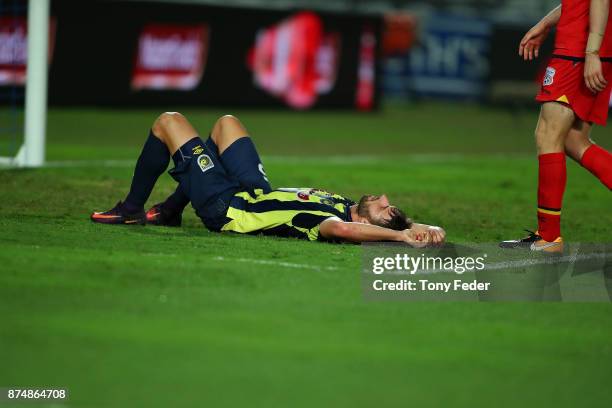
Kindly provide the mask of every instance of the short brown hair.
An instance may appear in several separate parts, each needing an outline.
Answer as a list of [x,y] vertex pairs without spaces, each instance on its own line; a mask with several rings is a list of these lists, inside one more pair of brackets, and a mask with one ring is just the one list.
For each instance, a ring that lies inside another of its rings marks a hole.
[[405,213],[400,209],[396,207],[392,207],[390,210],[392,217],[388,220],[384,220],[381,226],[387,228],[400,231],[411,228],[412,224],[413,223],[411,219],[407,217]]

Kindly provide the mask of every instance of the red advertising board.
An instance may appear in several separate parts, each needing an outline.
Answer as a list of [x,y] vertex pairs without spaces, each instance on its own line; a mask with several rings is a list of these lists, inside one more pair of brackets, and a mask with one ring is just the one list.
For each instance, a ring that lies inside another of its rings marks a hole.
[[376,53],[376,38],[372,28],[366,27],[363,31],[361,36],[360,47],[356,99],[356,108],[363,111],[368,111],[373,109],[375,96]]
[[[24,17],[4,17],[0,16],[0,86],[21,86],[25,84],[26,80],[27,56],[27,19]],[[53,49],[55,38],[55,20],[51,18],[49,28],[49,63],[53,54]]]
[[324,33],[322,18],[311,12],[302,12],[287,18],[276,25],[259,30],[256,35],[255,44],[249,55],[249,65],[253,72],[253,79],[256,86],[284,100],[287,105],[299,109],[305,109],[314,105],[319,95],[330,92],[335,85],[340,51],[340,35],[336,33]]
[[139,35],[137,51],[132,77],[131,86],[132,90],[174,90],[189,91],[195,89],[200,83],[204,73],[208,48],[209,30],[207,24],[191,25],[148,24],[144,27]]

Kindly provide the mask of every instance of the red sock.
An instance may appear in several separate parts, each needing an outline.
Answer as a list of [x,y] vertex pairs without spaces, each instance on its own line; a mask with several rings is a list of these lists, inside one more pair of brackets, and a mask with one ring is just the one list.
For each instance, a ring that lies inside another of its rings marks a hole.
[[560,236],[560,221],[562,202],[564,192],[566,184],[566,169],[565,154],[560,152],[539,155],[538,202],[538,227],[539,235],[545,240],[551,242]]
[[606,150],[596,145],[591,145],[584,153],[581,160],[581,165],[588,170],[600,180],[607,188],[612,190],[612,154]]

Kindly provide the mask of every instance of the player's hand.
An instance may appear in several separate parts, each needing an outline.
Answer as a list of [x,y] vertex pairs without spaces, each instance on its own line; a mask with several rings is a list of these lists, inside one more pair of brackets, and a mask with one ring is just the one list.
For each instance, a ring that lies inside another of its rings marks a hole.
[[547,37],[550,30],[549,26],[541,22],[531,28],[522,39],[519,46],[519,54],[525,61],[534,59],[538,57],[540,48],[542,44]]
[[588,89],[595,93],[603,91],[607,85],[607,81],[603,75],[601,59],[598,55],[591,54],[587,54],[585,58],[585,62],[584,75],[585,82]]
[[402,231],[403,241],[416,248],[422,248],[428,246],[431,242],[431,236],[427,233],[423,231],[417,231],[413,229],[406,229]]
[[444,243],[446,236],[446,232],[441,227],[415,223],[411,228],[403,231],[404,235],[410,240],[404,241],[412,245],[413,243],[417,244],[415,246],[420,247],[436,245],[440,245]]
[[429,226],[428,229],[428,233],[430,234],[431,238],[431,242],[436,245],[440,245],[444,243],[446,235],[446,234],[445,230],[440,227],[436,226]]

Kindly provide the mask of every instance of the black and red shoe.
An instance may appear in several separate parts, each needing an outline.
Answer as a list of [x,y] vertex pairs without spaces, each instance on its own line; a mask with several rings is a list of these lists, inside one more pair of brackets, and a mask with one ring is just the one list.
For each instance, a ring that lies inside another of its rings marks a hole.
[[553,241],[545,241],[540,235],[538,231],[525,230],[530,234],[526,237],[521,239],[504,241],[498,245],[502,248],[519,248],[528,249],[535,252],[543,252],[557,254],[562,254],[564,250],[564,243],[562,237],[558,237]]
[[521,248],[525,249],[529,249],[532,243],[536,242],[542,239],[542,238],[537,231],[533,231],[526,229],[524,230],[529,233],[526,237],[519,239],[502,241],[499,245],[499,247],[508,249]]
[[119,201],[113,209],[103,212],[95,212],[91,215],[90,219],[94,222],[106,224],[115,224],[138,225],[144,225],[146,222],[146,216],[143,210],[135,213],[128,212],[124,207],[124,202]]
[[164,226],[177,227],[181,226],[182,222],[182,212],[177,212],[179,213],[169,211],[164,208],[163,203],[157,203],[147,211],[146,216],[147,223],[153,225]]

